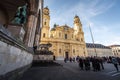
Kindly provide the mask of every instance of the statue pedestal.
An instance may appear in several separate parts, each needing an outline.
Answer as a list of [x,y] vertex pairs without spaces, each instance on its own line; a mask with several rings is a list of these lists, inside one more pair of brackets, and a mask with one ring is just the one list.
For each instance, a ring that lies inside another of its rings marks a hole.
[[15,35],[15,37],[20,39],[22,42],[25,34],[25,31],[23,27],[23,25],[13,24],[9,24],[11,25],[8,25],[7,29],[11,32],[14,37]]

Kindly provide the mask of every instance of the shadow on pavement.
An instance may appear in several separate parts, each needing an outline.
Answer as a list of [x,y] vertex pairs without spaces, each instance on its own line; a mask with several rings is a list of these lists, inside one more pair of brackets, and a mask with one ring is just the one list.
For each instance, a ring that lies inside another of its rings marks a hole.
[[62,65],[53,61],[51,62],[44,62],[41,61],[37,62],[33,62],[31,67],[53,67],[58,66],[62,66]]

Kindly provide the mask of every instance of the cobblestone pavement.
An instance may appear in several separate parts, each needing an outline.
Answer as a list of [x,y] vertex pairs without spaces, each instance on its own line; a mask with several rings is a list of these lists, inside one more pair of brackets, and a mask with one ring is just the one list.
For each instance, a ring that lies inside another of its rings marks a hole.
[[[71,63],[69,62],[65,63],[62,61],[55,61],[58,63],[64,66],[54,66],[48,67],[50,66],[45,67],[41,67],[39,66],[30,68],[29,70],[25,72],[23,76],[20,80],[91,80],[89,79],[94,80],[120,80],[120,72],[116,72],[116,71],[113,65],[111,64],[104,64],[105,68],[106,69],[98,72],[91,71],[93,70],[87,71],[81,71],[79,67],[78,68],[78,64],[77,62],[75,63]],[[119,68],[120,70],[120,65]]]

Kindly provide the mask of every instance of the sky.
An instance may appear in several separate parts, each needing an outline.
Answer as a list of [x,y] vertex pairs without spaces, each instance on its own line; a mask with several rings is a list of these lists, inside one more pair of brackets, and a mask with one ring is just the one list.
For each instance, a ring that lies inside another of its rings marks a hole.
[[74,27],[73,22],[74,16],[77,15],[78,15],[82,24],[82,26],[84,33],[85,42],[88,43],[93,43],[90,32],[89,28],[89,24],[90,25],[92,32],[95,44],[96,43],[106,45],[106,46],[111,45],[119,44],[120,46],[120,0],[44,0],[44,7],[48,6],[48,7],[50,11],[50,27],[52,28],[55,23],[59,25],[64,25],[66,24],[71,27]]

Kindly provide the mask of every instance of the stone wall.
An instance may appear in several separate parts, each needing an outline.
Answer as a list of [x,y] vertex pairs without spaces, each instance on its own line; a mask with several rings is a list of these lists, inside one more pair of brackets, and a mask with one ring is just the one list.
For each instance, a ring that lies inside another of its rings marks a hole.
[[17,80],[22,73],[29,68],[31,64],[33,59],[33,50],[28,48],[29,47],[27,47],[20,41],[13,37],[9,31],[5,29],[1,24],[0,26],[0,80]]
[[39,60],[37,61],[53,61],[53,55],[34,55],[34,56],[33,60],[35,61]]
[[8,44],[4,42],[0,41],[0,75],[6,75],[6,74],[16,70],[20,68],[24,67],[31,64],[33,59],[33,55],[24,50],[21,49],[14,46]]
[[25,66],[29,64],[31,64],[33,58],[32,54],[29,53],[25,51],[15,47],[7,44],[1,41],[0,42],[0,75],[2,75],[14,70],[21,67]]

